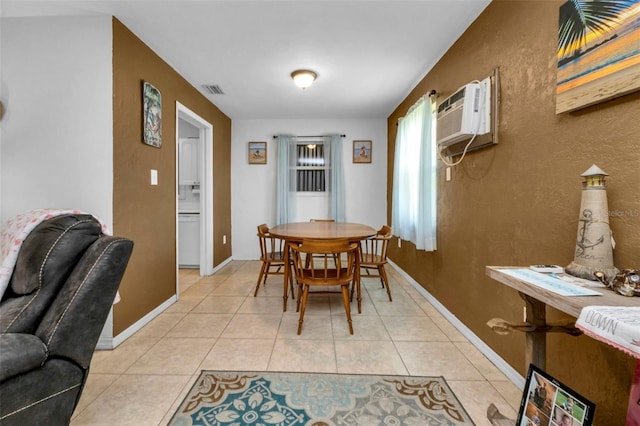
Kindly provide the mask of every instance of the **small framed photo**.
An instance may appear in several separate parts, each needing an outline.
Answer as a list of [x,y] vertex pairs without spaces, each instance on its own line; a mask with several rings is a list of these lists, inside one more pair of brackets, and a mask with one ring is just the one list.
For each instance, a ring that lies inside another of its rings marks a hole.
[[248,164],[267,164],[267,142],[248,142]]
[[371,163],[372,149],[372,141],[368,140],[353,140],[353,163]]
[[160,91],[148,82],[143,82],[143,143],[159,148],[162,146],[162,104]]

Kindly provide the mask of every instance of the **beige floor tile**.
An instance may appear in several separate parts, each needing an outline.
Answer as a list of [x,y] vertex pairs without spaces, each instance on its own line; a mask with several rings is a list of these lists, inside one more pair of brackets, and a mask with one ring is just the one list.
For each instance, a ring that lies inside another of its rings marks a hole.
[[268,366],[268,371],[314,372],[337,373],[336,360],[333,341],[329,340],[298,340],[278,339],[275,344],[270,362]]
[[200,280],[202,278],[199,273],[199,269],[191,268],[181,268],[179,272],[179,279],[180,287],[181,291],[183,291]]
[[417,303],[410,299],[408,301],[398,300],[391,302],[387,300],[372,301],[379,316],[394,316],[398,315],[405,316],[426,316],[426,313],[419,307]]
[[300,335],[297,334],[299,319],[299,313],[292,312],[291,314],[287,313],[283,315],[282,322],[279,328],[277,336],[278,339],[293,339],[316,340],[329,340],[333,339],[332,322],[330,315],[312,315],[306,314],[304,318],[302,331]]
[[375,340],[379,341],[390,340],[390,337],[385,328],[380,317],[371,315],[364,315],[352,314],[352,318],[354,334],[352,336],[349,332],[348,324],[346,316],[344,312],[333,314],[331,318],[334,338],[336,341],[341,340],[347,340],[351,341],[358,340]]
[[517,414],[511,407],[491,385],[485,381],[465,381],[451,380],[447,378],[447,382],[456,396],[472,419],[473,419],[477,426],[491,426],[491,423],[487,420],[486,413],[487,407],[492,403],[498,408],[503,415],[515,420]]
[[451,341],[456,342],[468,342],[467,338],[461,333],[444,317],[436,318],[432,317],[432,319],[437,326],[444,332]]
[[163,312],[168,313],[188,313],[203,300],[203,296],[189,296],[181,295],[179,300]]
[[253,293],[255,289],[255,278],[245,279],[235,279],[239,277],[234,277],[234,280],[227,280],[220,284],[211,294],[217,296],[241,296],[245,297],[249,295],[253,296]]
[[489,381],[492,385],[509,404],[513,410],[518,411],[519,409],[523,393],[523,391],[510,381]]
[[216,289],[222,285],[221,283],[206,282],[202,280],[192,285],[186,289],[180,289],[180,296],[181,298],[185,296],[198,297],[202,298],[209,295]]
[[232,318],[227,327],[223,332],[221,337],[228,338],[248,338],[275,339],[282,318],[282,314],[277,315],[267,314],[237,314]]
[[248,296],[238,310],[237,312],[241,314],[282,314],[282,297],[256,297]]
[[428,316],[382,316],[381,319],[393,341],[450,341],[441,330]]
[[180,406],[198,377],[199,377],[201,371],[199,371],[191,377],[190,380],[185,383],[182,390],[175,400],[171,407],[167,411],[164,417],[157,425],[167,425],[171,420],[173,416]]
[[[319,315],[330,316],[332,311],[332,306],[330,300],[334,295],[322,294],[309,294],[307,300],[305,315]],[[295,312],[295,307],[296,305],[292,303],[291,306],[291,310]],[[341,309],[344,311],[344,308]],[[342,301],[341,304],[342,307]]]
[[430,376],[443,376],[448,380],[483,380],[482,376],[453,343],[447,342],[395,342],[396,345],[411,375]]
[[236,339],[220,338],[198,368],[201,370],[225,370],[248,371],[266,371],[275,342],[275,339]]
[[141,338],[160,338],[165,336],[185,315],[185,313],[171,313],[163,312],[155,318],[148,324],[134,334],[134,337]]
[[159,338],[148,338],[133,336],[114,349],[110,350],[101,350],[95,351],[91,362],[90,369],[90,373],[107,374],[122,374],[160,340]]
[[214,314],[192,313],[186,315],[165,337],[180,337],[218,338],[222,332],[233,317],[233,314]]
[[455,342],[455,344],[465,356],[483,376],[487,381],[508,381],[507,377],[484,355],[472,344],[468,342]]
[[134,375],[155,374],[160,374],[193,375],[198,369],[198,367],[211,349],[215,343],[215,339],[185,338],[165,338],[160,341],[126,371],[126,374]]
[[407,370],[401,357],[392,342],[388,341],[351,341],[345,340],[335,342],[335,347],[338,370],[339,373],[350,374],[375,374],[404,375],[408,374]]
[[[283,285],[283,276],[268,276],[266,285],[261,283],[256,297],[278,297],[282,299],[284,290]],[[252,297],[255,291],[255,286],[257,279],[257,273],[255,278],[254,276],[253,288],[250,294]],[[288,295],[289,299],[291,296],[290,289]]]
[[202,302],[192,309],[191,313],[207,313],[230,314],[236,313],[238,309],[244,302],[245,298],[238,296],[215,296],[211,295],[203,299]]
[[102,425],[106,426],[117,425],[157,426],[170,408],[186,384],[191,379],[191,375],[122,375],[94,401],[81,412],[70,424],[74,426]]
[[72,417],[73,418],[77,417],[80,413],[112,384],[120,377],[120,374],[96,374],[90,373],[86,382],[80,399]]

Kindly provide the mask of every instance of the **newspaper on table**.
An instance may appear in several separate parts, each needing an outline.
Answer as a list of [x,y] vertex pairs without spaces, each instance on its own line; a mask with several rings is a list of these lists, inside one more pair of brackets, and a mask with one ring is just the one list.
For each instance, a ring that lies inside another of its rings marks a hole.
[[576,323],[576,327],[592,338],[606,343],[636,358],[640,359],[640,307],[600,306],[589,306],[583,308]]

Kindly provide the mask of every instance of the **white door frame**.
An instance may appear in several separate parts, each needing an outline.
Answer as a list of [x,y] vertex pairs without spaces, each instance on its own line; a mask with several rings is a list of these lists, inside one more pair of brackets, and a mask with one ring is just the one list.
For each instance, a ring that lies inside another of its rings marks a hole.
[[[200,246],[200,276],[207,276],[213,274],[213,155],[213,126],[181,103],[176,101],[176,195],[176,244],[178,240],[178,187],[178,142],[179,138],[178,133],[179,119],[182,119],[198,128],[201,142],[200,166],[203,173],[200,188],[200,227],[201,231]],[[178,250],[176,250],[176,277],[179,273]],[[179,297],[179,288],[175,289]],[[180,285],[177,277],[176,286]]]

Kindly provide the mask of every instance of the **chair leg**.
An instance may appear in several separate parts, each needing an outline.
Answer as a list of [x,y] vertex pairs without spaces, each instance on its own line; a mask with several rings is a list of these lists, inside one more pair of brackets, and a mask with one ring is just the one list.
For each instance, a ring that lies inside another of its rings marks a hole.
[[307,299],[309,291],[309,285],[304,285],[304,288],[302,296],[298,298],[301,299],[301,303],[299,321],[299,323],[297,333],[299,336],[301,333],[302,325],[307,302]]
[[299,283],[297,283],[298,291],[298,296],[296,304],[296,312],[300,312],[301,303],[303,295],[304,289],[303,290],[303,285]]
[[291,297],[295,300],[295,290],[294,286],[293,273],[290,273],[289,276],[289,285],[291,293]]
[[392,297],[391,295],[390,288],[384,265],[380,265],[378,269],[379,269],[379,274],[384,288],[385,287],[387,288],[386,289],[390,303],[392,301]]
[[341,287],[344,306],[349,328],[349,331],[352,336],[353,334],[353,328],[351,315],[350,310],[350,305],[348,285],[342,285]]
[[259,275],[254,293],[254,297],[256,297],[260,286],[260,284],[264,276],[264,280],[266,281],[266,265],[268,265],[264,262],[263,261],[262,266]]

